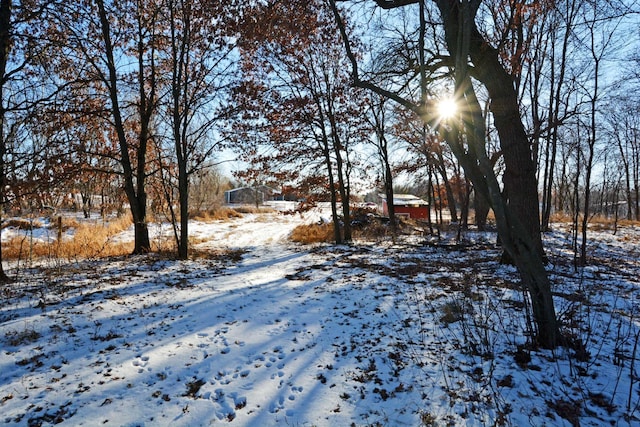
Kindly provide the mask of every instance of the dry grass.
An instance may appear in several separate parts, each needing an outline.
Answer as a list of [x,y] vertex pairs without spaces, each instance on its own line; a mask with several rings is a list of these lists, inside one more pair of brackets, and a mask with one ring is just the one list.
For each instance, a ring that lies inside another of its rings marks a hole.
[[[590,219],[589,224],[589,228],[593,230],[599,231],[608,230],[613,230],[616,226],[616,222],[615,218],[598,215]],[[617,219],[617,227],[623,227],[640,226],[640,221],[637,221],[625,219]]]
[[234,208],[237,212],[247,214],[271,213],[276,212],[274,209],[268,206],[261,206],[257,207],[254,205],[243,205],[239,206],[235,206]]
[[11,346],[15,346],[24,345],[36,342],[41,336],[41,334],[31,327],[27,327],[23,330],[11,330],[5,333],[5,340],[7,344]]
[[[301,225],[295,228],[290,237],[292,241],[305,244],[326,242],[330,243],[335,241],[335,236],[333,223],[327,223],[323,224],[311,224]],[[382,240],[390,237],[390,230],[388,225],[378,219],[374,219],[365,224],[357,226],[352,226],[352,236],[354,239],[367,240]],[[415,221],[409,220],[402,220],[399,228],[406,231],[408,233],[416,227]]]
[[564,212],[553,212],[550,218],[550,223],[570,223],[574,220],[571,214]]
[[361,228],[353,228],[352,233],[353,237],[357,239],[378,241],[387,238],[391,235],[390,227],[386,224],[375,222],[376,223],[371,223]]
[[306,244],[326,242],[331,242],[335,240],[333,223],[327,223],[325,224],[306,224],[297,226],[292,232],[290,239],[295,242]]
[[272,208],[267,206],[261,206],[257,208],[251,205],[240,205],[242,206],[224,207],[193,213],[189,216],[192,219],[205,222],[209,222],[223,220],[227,220],[235,218],[242,218],[244,214],[256,214],[273,213],[277,211]]
[[[595,215],[589,219],[589,229],[595,231],[600,231],[613,230],[616,226],[616,219],[613,217],[601,215]],[[557,212],[552,214],[550,222],[558,224],[572,224],[575,218],[569,213],[561,212]],[[640,226],[640,221],[618,218],[617,223],[617,227],[627,227]],[[583,220],[581,215],[579,221]]]
[[[62,232],[72,227],[75,231],[72,238],[48,243],[37,240],[32,240],[28,235],[14,238],[7,242],[3,243],[2,253],[4,260],[52,257],[70,259],[84,259],[100,257],[124,255],[132,252],[133,242],[114,242],[113,237],[118,233],[128,228],[131,224],[131,219],[127,216],[109,222],[105,225],[79,223],[74,220],[64,220],[62,224]],[[57,233],[57,226],[53,227],[52,234]]]
[[235,209],[226,207],[221,208],[213,209],[205,211],[201,211],[193,214],[191,216],[192,219],[204,222],[210,222],[222,220],[228,220],[234,218],[242,218],[242,213]]

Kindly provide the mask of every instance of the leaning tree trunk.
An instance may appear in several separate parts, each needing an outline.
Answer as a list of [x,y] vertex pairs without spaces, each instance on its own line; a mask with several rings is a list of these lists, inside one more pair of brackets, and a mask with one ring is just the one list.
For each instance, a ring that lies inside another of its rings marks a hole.
[[[478,30],[474,22],[475,12],[468,3],[461,4],[444,1],[437,1],[443,20],[448,51],[456,58],[456,95],[467,103],[468,111],[464,123],[469,144],[469,154],[460,149],[458,141],[451,141],[462,164],[475,187],[487,198],[496,216],[499,236],[506,252],[510,255],[520,274],[523,284],[529,293],[537,329],[536,337],[539,345],[548,348],[557,346],[559,339],[559,330],[548,276],[544,267],[544,254],[540,230],[536,172],[530,145],[520,115],[514,83],[500,62],[499,52],[486,41]],[[484,125],[481,108],[467,70],[467,55],[474,65],[474,75],[486,88],[491,99],[491,111],[498,134],[505,163],[504,185],[509,197],[508,202],[503,200],[491,163],[486,153]]]
[[493,56],[487,55],[488,48],[485,42],[480,39],[477,32],[471,45],[471,57],[474,64],[479,63],[484,66],[477,66],[478,77],[487,89],[491,98],[491,111],[494,121],[494,125],[498,133],[505,164],[505,171],[503,180],[508,198],[509,209],[519,218],[531,237],[539,256],[543,258],[544,254],[540,230],[538,196],[535,164],[533,159],[529,142],[520,116],[516,93],[511,78],[504,70],[498,60],[497,51]]

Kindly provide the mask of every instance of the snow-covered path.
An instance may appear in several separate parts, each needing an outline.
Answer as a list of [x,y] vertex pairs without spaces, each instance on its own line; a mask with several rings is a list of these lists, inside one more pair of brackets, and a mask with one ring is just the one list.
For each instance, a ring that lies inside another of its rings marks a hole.
[[[53,268],[23,271],[20,281],[4,287],[0,296],[0,423],[11,426],[79,425],[150,426],[203,426],[229,423],[236,426],[451,425],[570,425],[579,419],[584,425],[634,425],[640,418],[640,391],[632,355],[634,339],[639,336],[636,312],[640,289],[634,279],[640,269],[636,248],[627,252],[624,276],[606,265],[594,266],[576,278],[560,264],[551,267],[556,278],[559,311],[576,319],[575,334],[592,337],[586,342],[590,357],[584,362],[567,350],[522,352],[530,359],[523,363],[518,344],[524,341],[521,294],[512,269],[497,266],[498,250],[480,241],[483,250],[461,250],[415,245],[298,246],[285,239],[301,218],[273,214],[211,224],[193,223],[190,230],[202,249],[200,257],[185,262],[152,256],[81,262]],[[624,236],[599,245],[593,254],[604,259],[629,244]],[[598,310],[575,304],[577,292],[595,299]],[[550,241],[552,254],[560,253],[564,244],[559,234],[557,242]]]
[[[377,336],[371,317],[384,309],[385,300],[378,298],[377,290],[335,278],[335,258],[283,242],[296,222],[280,216],[258,222],[248,218],[211,228],[196,223],[191,228],[203,247],[243,251],[242,260],[237,263],[224,259],[207,262],[152,260],[137,257],[107,264],[85,264],[74,273],[74,283],[59,283],[49,277],[30,276],[34,286],[45,280],[48,291],[43,310],[28,303],[4,313],[3,318],[15,317],[15,321],[4,321],[3,331],[18,338],[30,331],[39,336],[30,345],[8,348],[0,354],[0,391],[4,421],[21,425],[45,424],[66,420],[71,425],[204,425],[223,420],[239,425],[309,424],[318,425],[346,425],[372,409],[353,404],[361,398],[353,385],[348,386],[347,376],[356,377],[375,364],[354,348]],[[29,373],[16,376],[12,366],[27,366]],[[397,423],[410,425],[415,413],[403,422],[401,415]],[[364,335],[352,337],[354,328]],[[397,413],[394,403],[388,412]]]

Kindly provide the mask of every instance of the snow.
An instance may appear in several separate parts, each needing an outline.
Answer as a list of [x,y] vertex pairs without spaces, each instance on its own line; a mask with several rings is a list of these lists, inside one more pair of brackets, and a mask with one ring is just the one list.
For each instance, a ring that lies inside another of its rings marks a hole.
[[[286,240],[293,227],[303,222],[317,222],[323,212],[305,215],[259,214],[228,221],[189,224],[191,235],[203,255],[184,262],[157,255],[66,263],[58,260],[29,269],[7,269],[16,280],[0,289],[0,424],[21,426],[60,425],[167,426],[233,425],[237,426],[460,425],[568,426],[573,425],[640,425],[639,323],[640,307],[640,228],[627,226],[614,236],[610,230],[590,233],[592,265],[578,271],[572,267],[568,232],[559,229],[545,236],[558,312],[566,331],[585,344],[585,349],[532,350],[526,347],[526,313],[514,268],[497,265],[499,253],[493,233],[465,232],[465,245],[451,245],[446,235],[439,243],[414,235],[393,243],[358,242],[349,246],[302,246]],[[168,228],[153,229],[156,236]],[[119,237],[132,238],[130,230]]]

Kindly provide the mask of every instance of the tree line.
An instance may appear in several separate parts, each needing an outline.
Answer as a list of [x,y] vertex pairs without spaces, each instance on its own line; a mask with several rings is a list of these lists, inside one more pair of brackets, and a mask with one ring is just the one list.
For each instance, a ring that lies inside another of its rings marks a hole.
[[[558,1],[493,0],[239,1],[140,0],[63,2],[56,0],[0,1],[0,198],[4,209],[44,195],[58,199],[71,187],[88,201],[114,187],[124,194],[135,228],[135,254],[152,250],[147,226],[150,201],[161,204],[173,222],[178,257],[188,257],[189,192],[223,150],[231,150],[249,166],[237,175],[250,184],[292,185],[302,194],[331,201],[336,243],[351,241],[349,203],[362,181],[375,182],[390,201],[396,178],[403,173],[425,182],[425,197],[448,207],[451,219],[466,226],[472,204],[478,228],[484,227],[489,209],[493,210],[506,261],[516,264],[530,298],[538,344],[551,348],[561,342],[540,233],[551,228],[553,212],[565,212],[573,217],[576,266],[587,264],[588,222],[595,213],[640,220],[639,182],[640,178],[640,100],[632,95],[640,82],[635,3],[620,0]],[[458,110],[451,118],[438,113],[438,103],[451,97]]]

